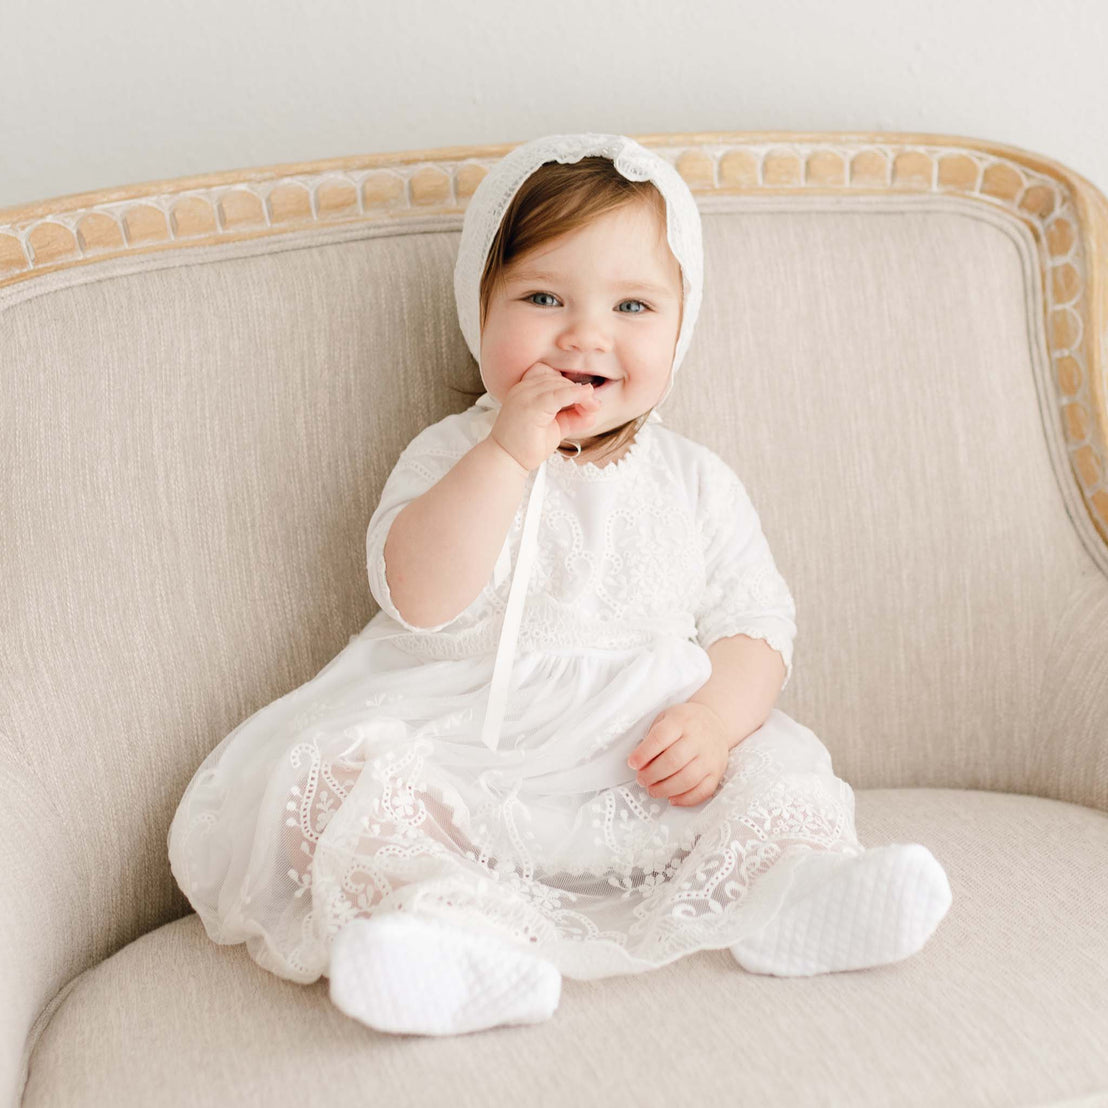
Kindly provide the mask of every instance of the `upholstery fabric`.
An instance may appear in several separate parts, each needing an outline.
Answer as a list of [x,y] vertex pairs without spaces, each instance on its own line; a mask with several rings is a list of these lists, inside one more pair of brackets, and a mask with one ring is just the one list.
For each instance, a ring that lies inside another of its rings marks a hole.
[[1101,878],[1108,864],[1108,816],[1084,807],[1040,798],[948,789],[901,789],[858,792],[858,827],[863,843],[917,837],[943,859],[956,893],[950,913],[923,952],[896,965],[809,978],[776,978],[744,973],[725,950],[702,952],[634,979],[565,980],[559,1010],[544,1024],[434,1040],[382,1034],[345,1017],[328,1000],[326,982],[298,987],[257,968],[241,946],[216,947],[193,914],[153,931],[78,978],[44,1033],[32,1062],[24,1108],[219,1104],[448,1105],[471,1108],[502,1104],[667,1106],[696,1103],[919,1108],[1054,1104],[1108,1088],[1108,1009],[1102,1001],[1108,987],[1108,888]]
[[[76,1051],[81,1023],[50,1023],[51,999],[82,970],[82,989],[119,971],[106,997],[164,950],[215,983],[241,952],[204,950],[167,866],[164,837],[177,799],[202,756],[247,715],[314,676],[374,614],[364,568],[364,531],[390,467],[416,432],[484,391],[456,322],[451,281],[461,219],[432,215],[371,227],[343,227],[85,265],[0,290],[3,527],[0,531],[0,796],[0,1089],[18,1081],[21,1048],[33,1023],[54,1028],[31,1072],[47,1079],[50,1049]],[[846,202],[714,196],[704,208],[705,302],[665,423],[716,450],[743,478],[798,607],[795,675],[777,705],[821,736],[839,773],[859,792],[905,787],[1029,794],[1082,806],[1080,828],[1052,831],[1060,865],[1085,865],[1086,835],[1108,806],[1108,558],[1056,464],[1059,427],[1041,400],[1045,367],[1037,270],[1029,234],[1009,218],[954,198],[852,197]],[[990,866],[1013,855],[1020,829],[1045,800],[988,797],[1009,813],[988,856],[990,823],[970,805],[952,863],[955,901],[988,896]],[[581,1018],[590,1034],[623,988],[631,1005],[683,996],[677,1011],[691,1011],[717,964],[708,956],[661,979],[611,986]],[[1092,983],[1089,944],[1065,899],[1052,900],[1045,979]],[[743,1031],[801,1023],[807,1064],[828,1073],[845,1036],[770,1000]],[[1029,1019],[1019,977],[973,962],[992,989],[1010,992],[993,1019]],[[896,997],[903,981],[961,990],[928,958],[887,972]],[[997,1024],[972,1038],[965,1021],[961,1043],[981,1042],[980,1074],[994,1048],[1028,1060]],[[900,833],[947,860],[912,807],[897,804]],[[871,1064],[890,1081],[909,1063],[873,1052]],[[1072,1073],[1095,1077],[1075,1031]],[[598,1088],[611,1078],[610,1052],[596,1053]],[[765,982],[750,987],[778,999],[798,986]],[[239,975],[254,997],[281,986]],[[998,918],[1022,927],[1030,899]],[[923,1060],[945,1054],[917,1041]],[[812,987],[841,999],[832,980]]]

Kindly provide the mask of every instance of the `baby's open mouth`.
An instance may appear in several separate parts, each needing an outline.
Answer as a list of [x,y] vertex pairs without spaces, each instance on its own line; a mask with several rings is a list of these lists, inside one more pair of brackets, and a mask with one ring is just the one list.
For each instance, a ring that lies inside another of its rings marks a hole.
[[576,383],[590,383],[597,387],[601,387],[609,382],[610,379],[602,376],[570,371],[560,371],[566,378]]

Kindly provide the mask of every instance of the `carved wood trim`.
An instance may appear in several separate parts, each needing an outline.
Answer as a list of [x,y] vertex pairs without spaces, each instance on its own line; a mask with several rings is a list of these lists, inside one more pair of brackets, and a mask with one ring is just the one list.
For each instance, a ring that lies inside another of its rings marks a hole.
[[[1092,183],[1060,163],[1020,148],[959,136],[899,133],[709,132],[632,136],[673,163],[696,194],[807,195],[955,194],[1004,211],[1030,229],[1037,248],[1044,303],[1044,326],[1070,469],[1097,532],[1108,545],[1108,200]],[[164,180],[68,196],[0,210],[0,289],[63,269],[112,258],[282,234],[306,229],[462,212],[487,167],[517,145],[512,143],[347,157]]]

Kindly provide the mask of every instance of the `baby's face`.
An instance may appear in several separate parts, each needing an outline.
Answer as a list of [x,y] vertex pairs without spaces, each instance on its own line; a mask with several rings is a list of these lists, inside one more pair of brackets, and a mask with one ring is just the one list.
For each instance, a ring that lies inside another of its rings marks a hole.
[[562,372],[576,371],[606,378],[593,392],[601,403],[581,440],[618,426],[650,409],[662,396],[668,382],[681,320],[682,291],[680,267],[665,241],[665,231],[654,212],[642,205],[622,207],[515,260],[506,273],[506,280],[490,300],[481,340],[481,365],[488,392],[500,402],[533,364],[541,361]]

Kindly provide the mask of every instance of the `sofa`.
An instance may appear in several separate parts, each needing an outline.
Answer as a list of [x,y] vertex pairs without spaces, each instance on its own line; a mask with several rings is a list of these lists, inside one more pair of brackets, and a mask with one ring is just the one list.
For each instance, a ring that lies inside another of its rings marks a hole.
[[893,965],[799,979],[745,973],[726,950],[698,952],[650,974],[565,983],[551,1020],[446,1038],[381,1034],[346,1017],[329,1002],[326,979],[304,987],[261,970],[242,947],[213,944],[170,874],[165,837],[180,794],[207,752],[249,714],[315,676],[375,614],[364,562],[364,532],[391,466],[419,429],[467,406],[484,390],[457,324],[451,281],[464,206],[480,178],[515,143],[356,156],[125,186],[0,210],[0,459],[4,490],[0,563],[0,1096],[26,1108],[102,1105],[751,1105],[962,1108],[1108,1106],[1108,201],[1088,180],[1050,157],[976,138],[928,134],[715,132],[632,136],[674,162],[703,210],[706,291],[693,342],[662,415],[668,426],[711,447],[741,475],[798,609],[794,676],[776,706],[817,733],[854,792],[861,843],[922,842],[944,864],[954,905],[922,952]]

